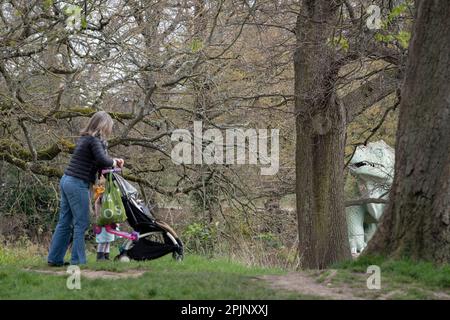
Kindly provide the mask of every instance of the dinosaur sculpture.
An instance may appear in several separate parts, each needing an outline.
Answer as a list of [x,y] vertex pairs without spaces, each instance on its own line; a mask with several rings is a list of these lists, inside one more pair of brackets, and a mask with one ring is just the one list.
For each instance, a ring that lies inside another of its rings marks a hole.
[[[357,189],[357,193],[360,198],[378,198],[387,199],[388,192],[393,180],[395,157],[394,150],[382,140],[369,143],[365,146],[358,146],[350,162],[349,167],[350,174],[356,178]],[[353,255],[356,255],[363,250],[374,233],[378,222],[383,212],[385,204],[375,203],[369,203],[364,205],[352,206],[346,208],[347,221],[349,234],[350,247]]]

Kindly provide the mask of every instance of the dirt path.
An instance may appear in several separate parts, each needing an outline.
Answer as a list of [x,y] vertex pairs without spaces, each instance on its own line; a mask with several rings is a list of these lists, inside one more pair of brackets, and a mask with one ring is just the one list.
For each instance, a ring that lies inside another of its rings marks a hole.
[[[393,286],[388,283],[382,290],[369,290],[366,286],[366,275],[359,273],[351,273],[349,278],[344,281],[339,279],[338,270],[329,269],[324,271],[309,272],[307,271],[293,272],[283,275],[268,275],[253,277],[253,280],[266,282],[267,286],[275,290],[284,290],[296,292],[308,298],[317,298],[337,300],[357,300],[366,299],[370,300],[375,299],[379,300],[412,298],[408,294],[411,289],[421,294],[414,299],[427,299],[450,300],[450,293],[446,292],[430,290],[416,285],[408,284],[398,284]],[[81,276],[90,279],[114,279],[137,278],[143,275],[147,270],[130,269],[125,271],[117,272],[98,270],[81,269]],[[68,276],[67,271],[59,269],[55,270],[26,268],[24,271],[44,274],[64,276]]]
[[316,279],[305,273],[301,272],[290,273],[286,275],[267,275],[256,278],[268,282],[270,287],[276,290],[285,290],[294,291],[307,296],[314,296],[327,299],[346,300],[356,300],[362,298],[354,296],[351,288],[343,286],[336,287],[332,287],[330,281],[335,274],[336,273],[332,271],[330,275],[322,282],[317,282]]
[[276,290],[286,290],[296,292],[306,296],[337,300],[360,300],[364,299],[371,300],[375,299],[380,300],[412,298],[407,294],[411,289],[421,294],[414,299],[427,299],[450,300],[450,295],[446,292],[430,290],[417,285],[406,284],[402,285],[397,284],[395,287],[388,284],[383,290],[370,290],[366,288],[366,274],[352,273],[353,278],[346,283],[341,281],[336,283],[332,280],[337,274],[337,270],[328,270],[325,278],[322,273],[295,272],[284,275],[269,275],[257,277],[257,279],[265,281],[272,288]]

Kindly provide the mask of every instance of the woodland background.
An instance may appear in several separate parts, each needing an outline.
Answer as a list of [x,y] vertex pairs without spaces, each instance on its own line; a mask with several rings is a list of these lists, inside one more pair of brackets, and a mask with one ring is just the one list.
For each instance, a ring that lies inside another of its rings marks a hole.
[[[3,199],[0,203],[0,234],[3,242],[28,241],[47,246],[58,216],[58,182],[72,152],[81,127],[97,110],[106,110],[115,120],[114,135],[109,141],[109,154],[126,159],[124,176],[138,187],[145,201],[152,206],[156,216],[174,226],[190,251],[207,255],[224,255],[252,264],[296,268],[300,266],[323,267],[349,256],[346,234],[323,229],[322,234],[309,236],[304,218],[311,216],[312,209],[295,209],[306,203],[326,214],[325,222],[341,230],[345,229],[344,205],[357,197],[354,178],[348,174],[346,166],[357,145],[382,139],[395,148],[400,99],[416,6],[411,1],[364,0],[324,1],[256,0],[93,0],[83,1],[1,0],[0,12],[0,188]],[[274,176],[260,176],[258,166],[174,165],[169,157],[172,147],[170,136],[174,129],[192,129],[194,120],[203,120],[203,128],[280,128],[280,171]],[[366,10],[373,3],[381,8],[381,27],[375,30],[366,27],[370,15]],[[319,261],[303,249],[308,242],[328,256]],[[70,25],[74,12],[66,9],[70,3],[82,9],[79,24]],[[449,177],[444,157],[443,176]],[[310,150],[317,140],[322,147]],[[448,137],[443,140],[444,152],[448,142]]]

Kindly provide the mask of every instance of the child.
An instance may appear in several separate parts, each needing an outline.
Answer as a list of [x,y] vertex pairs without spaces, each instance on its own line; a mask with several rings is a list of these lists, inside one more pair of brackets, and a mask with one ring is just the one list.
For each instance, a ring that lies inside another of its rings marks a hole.
[[[97,250],[97,261],[109,260],[110,246],[111,242],[115,240],[115,235],[111,234],[106,231],[104,227],[102,227],[102,232],[96,235],[96,242],[98,243]],[[105,178],[102,176],[99,180],[98,185],[94,186],[94,190],[95,194],[94,196],[95,202],[95,213],[97,217],[101,214],[101,201],[102,197],[101,197],[105,190],[104,183],[105,185]]]

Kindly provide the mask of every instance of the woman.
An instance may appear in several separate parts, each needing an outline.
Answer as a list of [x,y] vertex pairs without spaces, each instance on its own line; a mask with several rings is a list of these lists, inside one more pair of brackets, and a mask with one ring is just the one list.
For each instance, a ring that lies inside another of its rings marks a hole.
[[90,187],[95,183],[97,173],[100,169],[110,167],[122,167],[124,163],[124,159],[113,159],[108,156],[106,150],[106,139],[111,135],[113,126],[113,120],[105,111],[101,111],[94,114],[89,121],[87,126],[81,132],[81,136],[77,142],[75,150],[60,182],[61,199],[59,220],[53,235],[48,257],[48,262],[49,266],[59,266],[68,265],[69,263],[64,263],[64,257],[68,248],[71,237],[73,235],[72,253],[70,264],[74,265],[86,263],[85,245],[84,238],[85,232],[89,225]]

